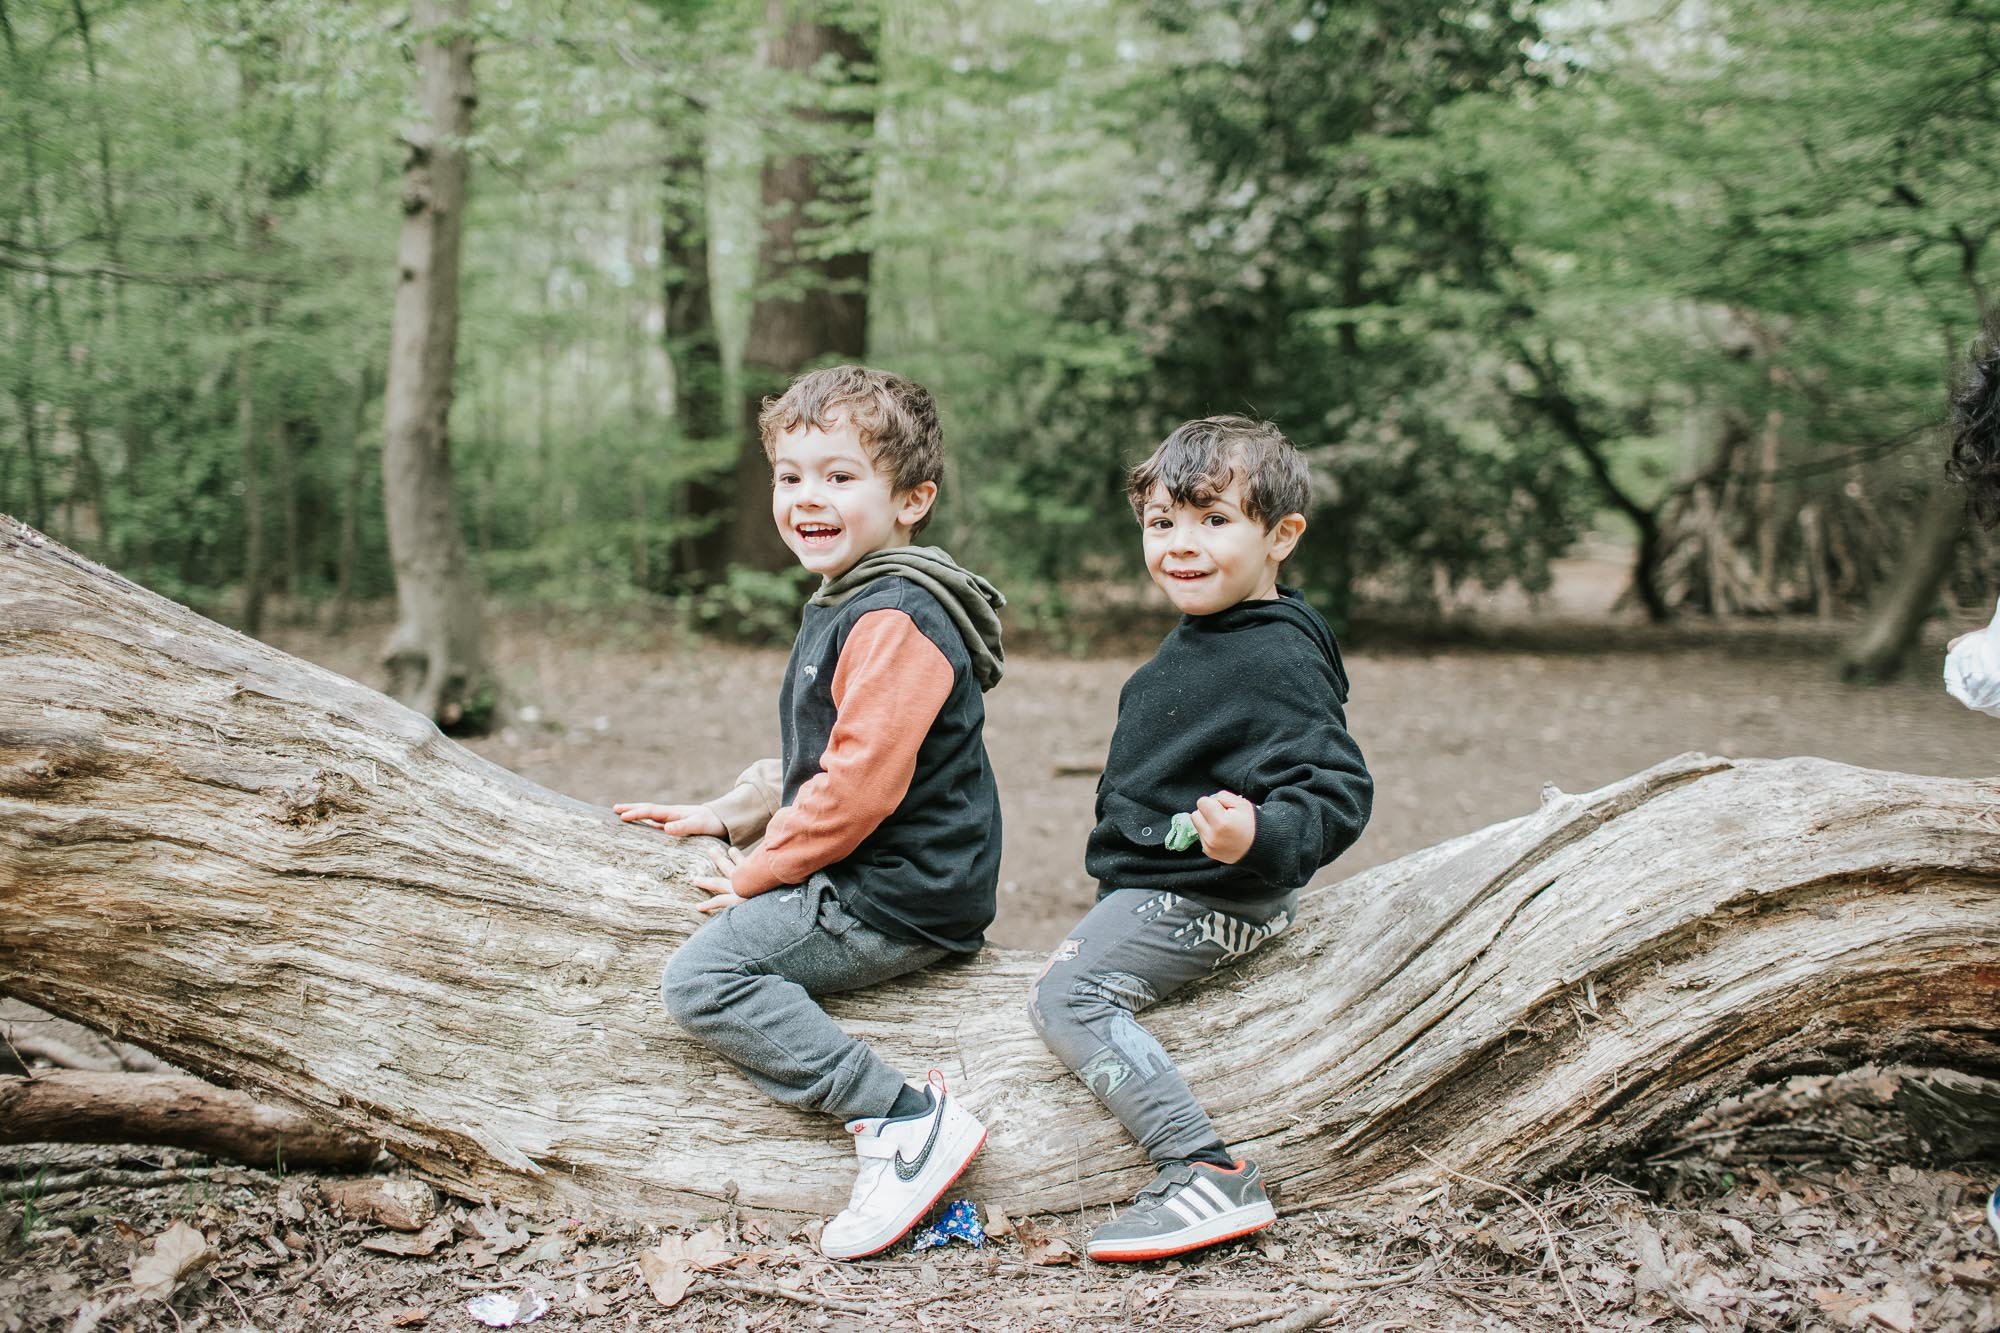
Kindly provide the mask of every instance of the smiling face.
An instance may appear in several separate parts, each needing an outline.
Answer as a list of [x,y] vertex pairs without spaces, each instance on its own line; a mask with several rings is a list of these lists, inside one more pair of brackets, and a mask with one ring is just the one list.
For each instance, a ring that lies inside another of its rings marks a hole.
[[917,524],[928,512],[936,496],[936,484],[926,480],[901,496],[894,493],[889,475],[878,468],[851,421],[842,415],[829,430],[810,424],[780,433],[772,443],[773,468],[772,515],[780,533],[803,567],[830,580],[846,572],[864,557],[876,551],[909,544]]
[[1141,512],[1144,553],[1149,574],[1180,612],[1191,615],[1209,615],[1247,600],[1275,598],[1279,568],[1292,551],[1306,525],[1302,514],[1286,514],[1269,528],[1244,514],[1241,477],[1235,477],[1205,504],[1173,501],[1164,484],[1155,484],[1144,500]]

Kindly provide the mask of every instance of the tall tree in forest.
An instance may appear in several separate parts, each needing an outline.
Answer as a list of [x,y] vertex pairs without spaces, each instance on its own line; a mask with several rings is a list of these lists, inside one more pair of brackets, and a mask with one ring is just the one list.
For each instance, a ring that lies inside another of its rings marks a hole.
[[[25,457],[25,511],[39,527],[48,524],[49,506],[43,456],[41,391],[37,381],[42,309],[53,281],[47,277],[18,279],[9,267],[10,344],[13,361],[10,386]],[[39,135],[34,114],[38,102],[39,73],[22,41],[5,0],[0,0],[0,38],[4,38],[13,103],[13,128],[21,161],[20,185],[9,205],[1,240],[11,252],[28,249],[45,256],[47,252],[43,225],[41,169],[38,158]]]
[[767,499],[769,472],[755,425],[763,396],[812,363],[829,357],[859,359],[866,355],[870,259],[866,244],[856,233],[866,213],[870,190],[866,141],[873,124],[873,42],[854,18],[830,23],[788,0],[768,0],[767,18],[771,28],[763,60],[770,70],[802,80],[810,74],[826,79],[793,109],[792,124],[780,130],[783,140],[771,146],[761,173],[762,232],[756,290],[743,362],[742,436],[735,473],[729,553],[735,564],[781,570],[791,558],[771,526]]
[[[669,103],[659,117],[667,142],[661,214],[663,334],[674,377],[677,434],[689,442],[717,439],[728,430],[721,341],[716,323],[710,265],[706,110],[694,100],[663,92]],[[682,483],[680,509],[685,519],[711,519],[706,529],[689,528],[679,544],[674,563],[677,577],[703,580],[720,575],[727,565],[731,534],[725,511],[730,492],[728,485],[697,476]]]
[[[252,291],[245,301],[235,358],[234,374],[241,453],[244,540],[242,621],[244,630],[254,636],[262,632],[266,594],[270,583],[266,566],[266,524],[261,443],[265,425],[257,403],[256,359],[259,335],[269,315],[260,293]],[[263,169],[258,160],[260,136],[256,132],[267,67],[275,56],[275,42],[252,23],[242,35],[239,53],[239,123],[241,127],[236,236],[239,252],[246,257],[259,255],[268,248],[270,222]]]
[[383,441],[384,500],[400,613],[385,656],[391,695],[450,730],[479,731],[489,726],[497,710],[497,683],[485,662],[479,606],[454,505],[449,428],[458,327],[460,250],[468,193],[467,145],[475,96],[468,0],[414,0],[413,15],[419,116],[407,134],[398,276],[387,373]]

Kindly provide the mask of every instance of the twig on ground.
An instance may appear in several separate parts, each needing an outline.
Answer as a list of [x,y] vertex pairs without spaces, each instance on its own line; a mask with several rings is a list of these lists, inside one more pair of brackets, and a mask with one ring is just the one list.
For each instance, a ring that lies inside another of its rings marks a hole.
[[112,1168],[94,1168],[59,1176],[45,1176],[38,1180],[20,1183],[0,1183],[0,1198],[13,1198],[31,1194],[46,1198],[100,1187],[153,1188],[192,1181],[206,1180],[221,1174],[246,1172],[252,1168],[232,1166],[143,1171]]
[[1309,1280],[1305,1283],[1316,1292],[1330,1294],[1375,1290],[1422,1279],[1439,1265],[1435,1257],[1422,1260],[1408,1268],[1395,1273],[1362,1279],[1324,1281]]
[[709,1281],[720,1287],[744,1293],[791,1301],[833,1311],[860,1314],[878,1314],[886,1307],[881,1304],[871,1305],[825,1297],[813,1293],[770,1284],[710,1275]]
[[[1339,1316],[1346,1307],[1331,1303],[1303,1306],[1275,1322],[1262,1325],[1261,1333],[1303,1333]],[[1258,1326],[1246,1320],[1233,1321],[1223,1327],[1231,1330]],[[1261,1320],[1264,1316],[1256,1316]]]
[[237,1310],[242,1321],[242,1327],[247,1329],[255,1327],[243,1305],[231,1286],[217,1274],[211,1274],[212,1280],[227,1294]]
[[1534,1218],[1544,1237],[1547,1257],[1554,1269],[1559,1285],[1580,1329],[1588,1330],[1590,1326],[1570,1286],[1552,1229],[1544,1215],[1525,1196],[1513,1189],[1451,1168],[1421,1148],[1416,1148],[1417,1153],[1445,1172],[1471,1183],[1504,1193],[1516,1200]]

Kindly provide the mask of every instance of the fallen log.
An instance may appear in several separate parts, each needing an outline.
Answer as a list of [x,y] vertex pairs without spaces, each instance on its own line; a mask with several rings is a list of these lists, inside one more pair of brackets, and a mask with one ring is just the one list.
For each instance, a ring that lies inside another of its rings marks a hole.
[[60,1142],[149,1145],[181,1148],[264,1168],[354,1170],[368,1165],[378,1154],[378,1145],[362,1134],[335,1129],[295,1110],[264,1105],[244,1092],[212,1086],[196,1078],[178,1074],[56,1070],[25,1077],[0,1077],[0,1143]]
[[[823,1214],[844,1201],[852,1159],[824,1121],[776,1107],[668,1024],[653,993],[658,967],[692,927],[703,853],[544,790],[476,757],[376,692],[211,624],[8,521],[0,525],[0,990],[143,1045],[182,1066],[372,1136],[448,1191],[530,1207],[659,1216],[718,1214],[732,1191],[742,1206]],[[2000,783],[1885,774],[1812,759],[1745,762],[1685,755],[1588,795],[1550,794],[1539,810],[1310,894],[1297,927],[1230,975],[1149,1020],[1207,1098],[1226,1137],[1262,1162],[1286,1209],[1307,1208],[1464,1174],[1517,1181],[1629,1151],[1713,1098],[1763,1078],[1885,1060],[2000,1074]],[[995,951],[831,1004],[834,1013],[912,1075],[938,1064],[992,1130],[965,1188],[1017,1215],[1126,1198],[1147,1173],[1125,1136],[1031,1034],[1023,1002],[1039,958]]]

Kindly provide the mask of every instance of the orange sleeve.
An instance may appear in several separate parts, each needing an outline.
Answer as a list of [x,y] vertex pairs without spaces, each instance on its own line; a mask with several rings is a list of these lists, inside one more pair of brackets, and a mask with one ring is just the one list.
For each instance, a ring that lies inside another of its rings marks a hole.
[[883,609],[866,613],[854,623],[842,648],[831,689],[837,717],[820,761],[821,771],[801,785],[792,803],[772,816],[762,846],[742,862],[730,880],[735,893],[746,898],[782,885],[798,883],[852,853],[903,801],[915,771],[918,752],[954,684],[954,671],[944,653],[901,610]]

